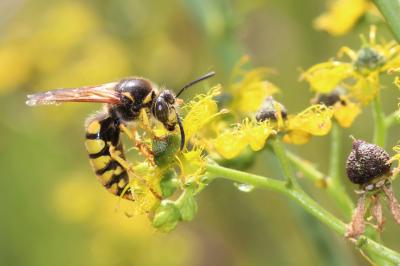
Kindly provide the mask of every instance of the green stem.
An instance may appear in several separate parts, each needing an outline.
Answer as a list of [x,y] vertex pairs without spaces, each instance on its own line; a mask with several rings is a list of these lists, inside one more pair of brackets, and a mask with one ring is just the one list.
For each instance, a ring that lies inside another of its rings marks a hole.
[[396,110],[398,111],[395,111],[386,117],[385,122],[386,129],[388,129],[392,127],[395,123],[399,123],[400,111],[400,110]]
[[[344,235],[346,231],[346,224],[344,223],[322,207],[297,186],[287,186],[286,182],[248,173],[223,167],[213,164],[207,164],[206,168],[208,175],[212,176],[215,178],[224,178],[235,182],[247,184],[281,193],[287,196],[297,203],[317,219],[341,235]],[[367,252],[369,252],[396,264],[400,264],[400,254],[376,242],[365,236],[361,236],[358,241],[355,242],[357,247]]]
[[272,139],[268,142],[271,144],[273,151],[275,155],[279,161],[284,174],[287,180],[287,185],[289,186],[293,185],[297,185],[297,181],[296,181],[294,172],[290,162],[287,156],[286,151],[283,146],[278,136],[277,136]]
[[301,172],[318,187],[325,188],[331,196],[335,201],[335,202],[342,211],[345,218],[350,219],[354,209],[354,205],[352,200],[346,192],[342,185],[341,187],[334,186],[331,177],[328,177],[316,169],[314,165],[292,153],[288,152],[288,157],[295,167]]
[[389,27],[395,36],[398,42],[400,42],[400,18],[399,13],[400,15],[400,0],[373,0],[375,4],[378,8],[384,17]]
[[342,175],[343,171],[342,164],[343,164],[341,154],[341,144],[342,138],[341,129],[339,125],[334,121],[331,133],[331,145],[330,156],[329,175],[328,190],[331,195],[335,198],[338,205],[344,213],[346,218],[350,218],[354,209],[354,205],[351,199],[346,192],[345,188],[342,182]]
[[382,106],[380,99],[380,95],[377,95],[374,100],[372,105],[373,107],[372,111],[373,109],[374,124],[375,124],[373,140],[375,144],[383,148],[385,147],[386,137],[386,132],[385,115],[383,111]]

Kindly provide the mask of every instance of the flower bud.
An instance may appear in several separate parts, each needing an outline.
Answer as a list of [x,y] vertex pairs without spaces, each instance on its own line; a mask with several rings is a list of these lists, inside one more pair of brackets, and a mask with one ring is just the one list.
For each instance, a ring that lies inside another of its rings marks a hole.
[[160,182],[160,187],[162,195],[163,198],[167,198],[173,195],[173,194],[179,186],[179,182],[175,171],[171,169],[167,169],[163,175]]
[[164,200],[155,212],[155,214],[152,223],[153,227],[157,228],[159,231],[164,232],[169,232],[173,230],[176,226],[180,220],[181,218],[180,212],[175,203],[167,200]]
[[354,140],[353,143],[352,150],[347,159],[346,168],[347,174],[350,181],[356,184],[365,185],[371,184],[376,179],[386,176],[390,175],[390,170],[391,164],[388,162],[390,158],[388,153],[383,149],[376,145],[368,143],[362,140]]
[[177,134],[168,134],[168,135],[161,137],[157,137],[153,138],[152,143],[152,151],[154,155],[154,160],[156,164],[156,165],[161,167],[166,166],[170,164],[175,160],[175,156],[178,151],[179,151],[180,147],[180,136]]
[[376,50],[371,47],[367,46],[360,49],[357,54],[357,58],[354,64],[355,69],[361,72],[362,73],[366,71],[371,71],[376,69],[380,67],[385,64],[386,60],[385,56],[380,53]]
[[276,112],[280,111],[282,118],[285,119],[287,118],[287,112],[285,107],[280,103],[276,101],[270,96],[271,97],[267,97],[259,110],[256,114],[256,119],[258,122],[262,122],[268,120],[277,121],[278,117],[278,113]]

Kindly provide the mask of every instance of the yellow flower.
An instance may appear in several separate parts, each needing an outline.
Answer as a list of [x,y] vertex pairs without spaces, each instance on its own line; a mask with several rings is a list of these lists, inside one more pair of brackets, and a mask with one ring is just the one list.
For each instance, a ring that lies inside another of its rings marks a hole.
[[285,131],[287,132],[283,138],[284,142],[295,144],[303,144],[307,142],[312,135],[317,136],[321,136],[326,135],[330,131],[332,124],[331,119],[333,115],[333,110],[325,105],[317,104],[309,107],[300,113],[292,117],[287,118]]
[[256,122],[245,118],[242,123],[236,125],[232,128],[226,129],[222,133],[218,134],[213,143],[217,153],[227,159],[231,159],[240,155],[248,145],[254,151],[259,151],[264,147],[269,135],[281,132],[285,134],[283,140],[286,142],[294,144],[304,144],[310,139],[312,135],[317,136],[321,136],[327,134],[331,128],[331,119],[333,115],[333,109],[323,105],[313,105],[295,116],[288,116],[283,105],[268,97],[259,111],[256,116]]
[[249,56],[244,56],[239,61],[234,68],[232,72],[232,84],[228,87],[227,91],[233,97],[231,105],[229,107],[230,110],[244,114],[252,113],[257,111],[265,98],[279,92],[279,88],[265,79],[266,75],[273,72],[271,69],[265,68],[254,68],[250,70],[245,70],[244,68],[249,61]]
[[345,34],[351,30],[354,25],[359,19],[362,16],[369,10],[373,8],[372,3],[368,0],[330,0],[328,10],[314,20],[314,27],[318,30],[322,30],[326,31],[332,35],[339,36]]
[[199,134],[201,130],[206,125],[221,114],[226,113],[226,110],[218,111],[218,106],[214,98],[216,96],[221,94],[221,86],[216,86],[210,90],[207,94],[197,96],[182,108],[188,111],[183,120],[183,125],[187,141],[189,141],[195,134]]
[[318,104],[323,104],[329,107],[333,107],[333,115],[335,119],[341,127],[347,128],[351,126],[357,116],[360,114],[361,110],[360,105],[351,101],[348,96],[343,93],[345,93],[344,88],[338,86],[335,90],[328,94],[318,93],[312,102]]
[[345,62],[333,60],[316,65],[310,68],[302,74],[302,78],[309,82],[311,89],[317,92],[326,93],[330,93],[339,85],[346,88],[349,96],[355,99],[362,104],[366,105],[378,95],[380,88],[380,79],[379,75],[386,72],[391,69],[400,67],[400,46],[393,42],[376,44],[376,26],[371,26],[368,42],[362,35],[363,45],[359,50],[355,51],[347,47],[342,47],[339,53],[339,57],[345,54],[350,58],[350,62]]
[[267,139],[274,131],[269,123],[265,122],[260,122],[250,121],[249,119],[245,119],[241,124],[239,124],[232,128],[228,129],[217,136],[217,137],[214,141],[214,146],[217,152],[223,157],[227,159],[231,159],[236,157],[249,145],[253,151],[257,151],[261,150],[264,146]]

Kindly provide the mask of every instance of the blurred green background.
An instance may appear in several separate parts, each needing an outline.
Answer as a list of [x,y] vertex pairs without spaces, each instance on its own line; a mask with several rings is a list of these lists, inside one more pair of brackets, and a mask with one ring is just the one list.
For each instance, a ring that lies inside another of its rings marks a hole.
[[[336,235],[281,195],[259,190],[248,193],[241,192],[230,182],[218,180],[199,195],[199,212],[193,222],[180,224],[176,230],[169,234],[155,233],[144,216],[127,218],[120,203],[100,186],[90,167],[83,143],[85,117],[99,108],[98,105],[72,104],[35,108],[24,106],[27,93],[61,87],[72,87],[113,81],[130,75],[145,76],[162,85],[177,89],[187,82],[210,70],[215,70],[218,76],[211,82],[226,84],[233,64],[244,54],[250,55],[255,66],[267,66],[277,70],[278,75],[271,76],[271,81],[283,89],[278,97],[290,112],[298,112],[307,106],[312,95],[304,82],[298,82],[300,70],[330,58],[344,44],[357,48],[359,44],[359,33],[369,31],[366,18],[359,22],[353,32],[342,38],[333,38],[312,28],[312,20],[325,9],[325,1],[239,0],[234,1],[190,0],[150,1],[128,0],[68,1],[28,0],[1,0],[0,5],[0,163],[1,170],[0,203],[0,265],[209,265],[367,265],[366,261],[341,237]],[[316,163],[321,170],[326,171],[329,151],[329,136],[322,138],[315,138],[306,146],[289,148]],[[250,171],[272,177],[281,178],[281,173],[276,161],[268,151],[263,151]],[[365,109],[352,128],[343,134],[371,140],[372,128],[370,109]],[[382,236],[388,246],[400,250],[399,230],[388,217],[386,230]],[[388,78],[383,95],[385,111],[392,112],[397,106],[397,93]],[[325,207],[340,216],[335,204],[323,192],[304,182],[310,193]],[[399,131],[392,131],[388,143],[388,149],[396,144]],[[346,137],[343,144],[345,154],[350,151],[350,140]],[[388,38],[392,36],[381,24],[378,31]],[[355,200],[354,187],[345,180],[348,191]],[[183,96],[189,100],[197,91],[192,90]]]

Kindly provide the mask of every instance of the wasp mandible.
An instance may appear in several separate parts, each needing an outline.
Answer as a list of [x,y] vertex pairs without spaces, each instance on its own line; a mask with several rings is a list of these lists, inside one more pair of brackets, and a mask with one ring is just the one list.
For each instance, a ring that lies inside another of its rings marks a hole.
[[[123,147],[120,138],[121,131],[128,134],[127,127],[133,122],[138,121],[140,116],[147,118],[153,117],[162,124],[169,131],[174,131],[178,125],[180,131],[181,139],[180,149],[184,149],[185,135],[181,119],[177,111],[177,97],[190,86],[213,76],[215,72],[210,72],[184,86],[176,95],[171,90],[165,89],[159,91],[156,85],[146,78],[134,77],[100,85],[75,88],[65,88],[29,95],[26,104],[30,106],[56,104],[64,102],[78,102],[105,103],[103,110],[88,118],[85,125],[86,129],[86,138],[85,145],[93,168],[100,183],[113,194],[133,201],[132,193],[124,193],[129,182],[129,166],[126,162]],[[142,145],[140,148],[144,154],[149,152]]]

